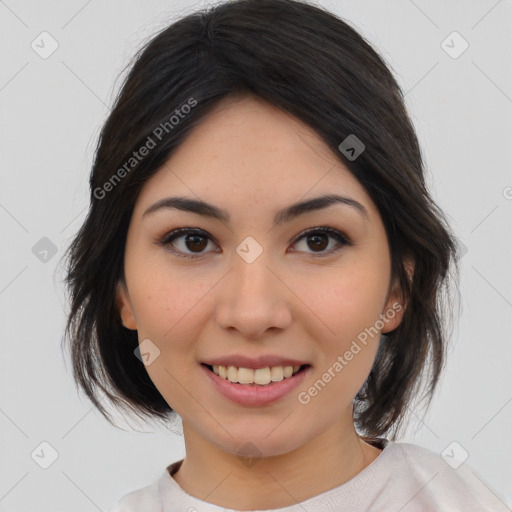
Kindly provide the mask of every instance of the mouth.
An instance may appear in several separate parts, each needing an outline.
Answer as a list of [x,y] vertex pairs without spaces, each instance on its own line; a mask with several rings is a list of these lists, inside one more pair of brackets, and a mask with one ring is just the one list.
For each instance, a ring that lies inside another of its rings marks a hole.
[[233,366],[211,365],[206,363],[201,363],[201,365],[219,377],[231,383],[239,386],[266,387],[270,387],[275,385],[282,381],[298,375],[306,371],[312,365],[304,364],[299,366],[275,367],[268,367],[257,369],[238,368]]
[[303,364],[299,366],[269,367],[250,369],[241,367],[214,365],[201,362],[202,372],[206,378],[206,382],[212,386],[215,391],[235,404],[245,407],[260,407],[269,406],[291,396],[294,390],[305,382],[311,375],[313,368],[311,364]]

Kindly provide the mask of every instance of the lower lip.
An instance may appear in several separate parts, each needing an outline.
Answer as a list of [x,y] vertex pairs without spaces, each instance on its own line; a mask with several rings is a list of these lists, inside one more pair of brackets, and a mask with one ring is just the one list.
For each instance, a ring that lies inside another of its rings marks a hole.
[[257,385],[245,385],[237,383],[233,383],[219,376],[210,370],[205,365],[201,364],[201,367],[210,381],[220,393],[232,401],[241,405],[252,406],[258,406],[267,405],[275,402],[286,396],[303,382],[311,370],[311,366],[307,367],[293,376],[274,383],[263,386]]

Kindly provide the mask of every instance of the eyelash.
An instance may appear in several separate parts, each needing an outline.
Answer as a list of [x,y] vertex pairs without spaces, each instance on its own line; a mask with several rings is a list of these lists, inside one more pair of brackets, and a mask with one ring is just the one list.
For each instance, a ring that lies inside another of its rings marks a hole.
[[[178,228],[166,234],[159,240],[155,242],[157,245],[166,247],[171,252],[177,256],[192,259],[199,259],[207,253],[197,253],[193,256],[174,249],[171,243],[182,236],[191,234],[201,236],[213,241],[206,231],[195,228]],[[299,234],[293,243],[294,244],[311,234],[324,233],[335,239],[338,243],[338,245],[326,252],[320,253],[308,253],[314,258],[320,258],[329,256],[338,251],[344,246],[349,246],[354,244],[343,234],[337,230],[324,226],[309,229]]]

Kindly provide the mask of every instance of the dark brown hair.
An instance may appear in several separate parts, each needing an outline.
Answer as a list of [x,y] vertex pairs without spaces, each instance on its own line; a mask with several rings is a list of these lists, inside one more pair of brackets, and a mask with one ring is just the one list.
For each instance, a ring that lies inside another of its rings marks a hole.
[[[146,419],[168,422],[173,411],[152,382],[142,362],[133,354],[138,345],[137,333],[122,326],[115,299],[116,284],[124,278],[124,254],[127,232],[134,205],[143,184],[160,169],[186,137],[220,99],[236,94],[252,93],[312,126],[367,191],[380,212],[387,233],[392,263],[392,278],[398,277],[407,305],[400,327],[382,338],[372,372],[354,400],[355,427],[369,440],[393,431],[393,440],[413,399],[417,396],[424,376],[429,406],[444,365],[448,337],[444,322],[451,263],[457,271],[458,248],[443,215],[426,190],[423,159],[415,132],[405,108],[403,94],[383,59],[359,33],[340,18],[316,6],[293,0],[234,0],[183,17],[157,34],[138,52],[100,134],[90,179],[90,207],[86,220],[67,250],[68,263],[66,281],[72,301],[65,332],[70,345],[74,379],[108,421],[112,422],[99,396],[100,390],[112,404]],[[366,149],[353,161],[337,148],[351,133],[364,143]],[[135,159],[132,154],[148,143],[150,135],[156,144],[144,157]],[[414,276],[409,280],[404,264],[406,256],[414,261]]]

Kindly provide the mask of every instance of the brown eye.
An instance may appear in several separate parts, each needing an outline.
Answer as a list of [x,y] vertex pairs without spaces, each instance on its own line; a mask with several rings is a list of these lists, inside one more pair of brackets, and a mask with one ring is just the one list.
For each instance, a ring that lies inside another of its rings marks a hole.
[[[170,251],[179,256],[191,258],[202,256],[205,252],[206,247],[211,239],[207,233],[197,229],[181,228],[167,234],[161,241],[157,242],[160,245],[167,247]],[[191,255],[193,254],[198,256]]]
[[328,237],[325,233],[316,234],[308,235],[307,236],[308,243],[310,248],[321,251],[325,249],[328,245]]
[[184,235],[185,243],[186,248],[195,251],[195,250],[202,251],[207,245],[207,241],[205,242],[206,238],[204,236],[195,234],[190,234],[188,235]]
[[[308,250],[298,252],[305,252],[310,254],[314,257],[320,257],[329,255],[337,251],[343,246],[352,244],[347,237],[340,232],[331,228],[325,227],[311,229],[301,234],[298,239],[295,245],[302,240],[306,240],[306,247]],[[326,250],[329,245],[329,239],[337,241],[330,249]]]

